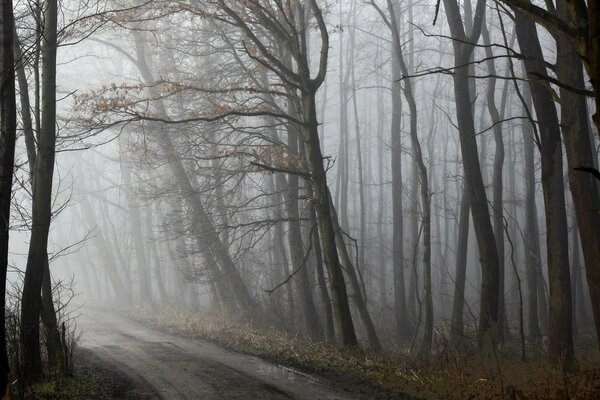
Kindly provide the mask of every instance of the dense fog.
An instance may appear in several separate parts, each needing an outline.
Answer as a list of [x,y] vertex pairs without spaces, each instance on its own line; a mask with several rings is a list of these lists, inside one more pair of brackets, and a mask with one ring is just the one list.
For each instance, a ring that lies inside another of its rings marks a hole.
[[[592,120],[597,92],[593,47],[564,26],[579,21],[563,0],[526,6],[517,1],[312,0],[62,1],[13,1],[17,124],[10,218],[7,291],[18,297],[23,289],[22,316],[31,309],[34,326],[48,301],[43,292],[45,249],[54,292],[73,309],[102,306],[122,310],[142,305],[172,305],[189,311],[255,319],[292,335],[352,347],[359,343],[378,352],[389,349],[407,354],[434,354],[443,341],[455,347],[513,345],[522,358],[539,350],[568,366],[576,357],[579,338],[595,344],[600,311],[600,246],[597,125]],[[58,7],[56,64],[52,61],[51,6]],[[55,74],[56,111],[48,104]],[[55,143],[48,139],[47,124],[55,126]],[[37,357],[23,350],[25,367]],[[34,341],[21,331],[23,347]]]

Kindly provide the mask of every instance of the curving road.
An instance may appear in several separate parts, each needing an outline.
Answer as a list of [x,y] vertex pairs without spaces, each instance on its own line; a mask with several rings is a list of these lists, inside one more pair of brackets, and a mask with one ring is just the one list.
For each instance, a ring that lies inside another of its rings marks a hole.
[[167,400],[186,399],[224,400],[243,399],[277,400],[282,399],[352,399],[356,398],[333,388],[316,378],[291,369],[269,363],[257,358],[233,352],[206,341],[188,339],[169,334],[109,312],[87,309],[78,321],[83,334],[79,346],[90,350],[105,366],[125,376],[133,383],[126,396],[131,399],[163,399]]

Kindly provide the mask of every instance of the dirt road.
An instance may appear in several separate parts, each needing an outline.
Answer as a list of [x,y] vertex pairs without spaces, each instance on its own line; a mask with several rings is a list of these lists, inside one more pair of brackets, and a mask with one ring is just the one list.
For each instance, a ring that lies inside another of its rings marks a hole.
[[78,322],[82,332],[80,346],[89,350],[107,366],[126,376],[132,383],[125,398],[132,399],[204,399],[208,400],[217,399],[265,399],[359,399],[328,386],[326,382],[291,369],[269,363],[260,359],[229,351],[210,342],[183,338],[159,331],[113,313],[95,310],[85,310]]

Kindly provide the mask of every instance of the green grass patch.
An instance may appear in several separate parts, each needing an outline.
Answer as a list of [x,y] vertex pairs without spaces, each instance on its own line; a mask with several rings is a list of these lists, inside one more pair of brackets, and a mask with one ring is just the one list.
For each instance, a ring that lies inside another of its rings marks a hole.
[[[93,370],[86,368],[77,369],[72,377],[66,377],[58,379],[49,379],[31,386],[26,392],[25,399],[32,400],[83,400],[100,398],[100,383]],[[18,394],[12,397],[16,399],[20,398]]]

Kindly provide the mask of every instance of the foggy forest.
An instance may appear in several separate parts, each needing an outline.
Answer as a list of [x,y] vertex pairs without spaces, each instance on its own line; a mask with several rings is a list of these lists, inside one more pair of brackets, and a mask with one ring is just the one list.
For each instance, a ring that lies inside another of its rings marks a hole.
[[600,2],[591,0],[1,0],[0,25],[0,397],[8,399],[600,399],[600,136]]

